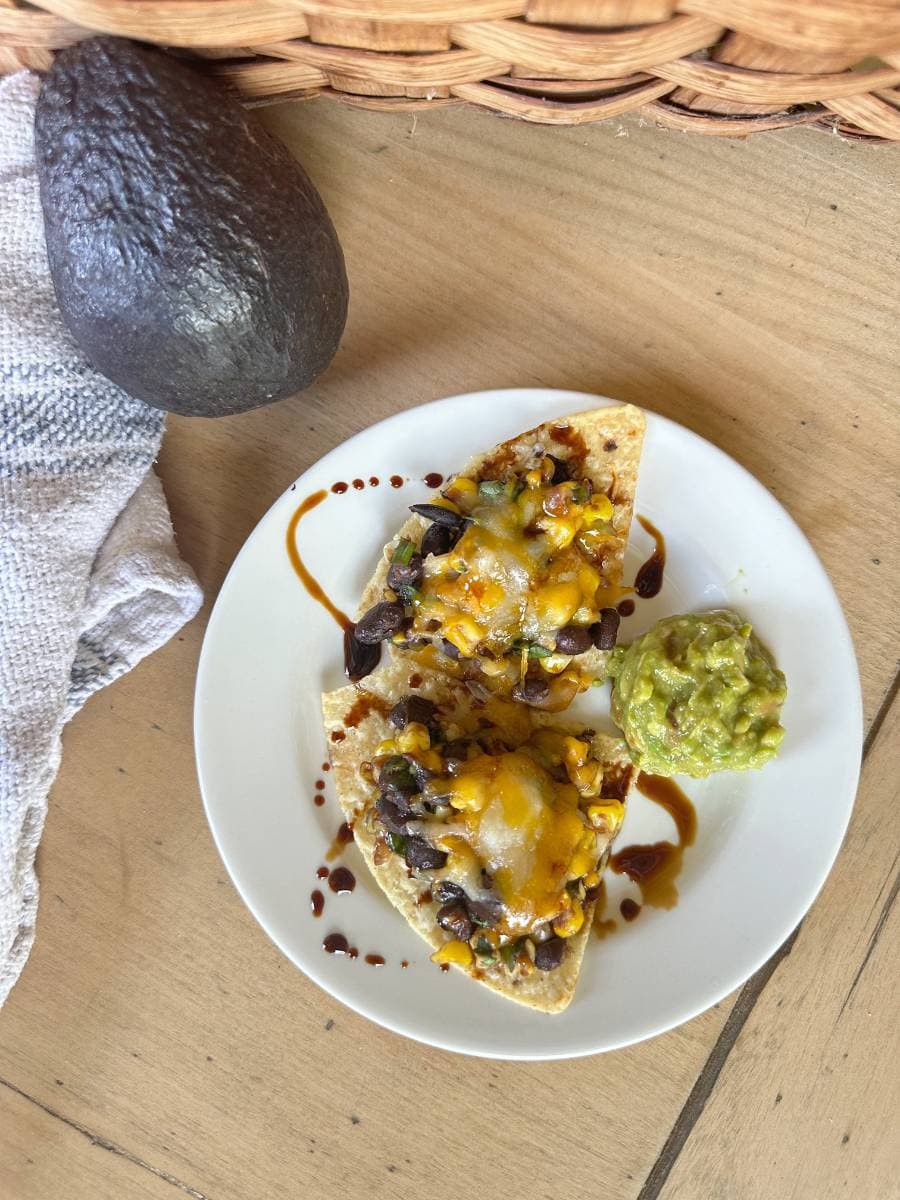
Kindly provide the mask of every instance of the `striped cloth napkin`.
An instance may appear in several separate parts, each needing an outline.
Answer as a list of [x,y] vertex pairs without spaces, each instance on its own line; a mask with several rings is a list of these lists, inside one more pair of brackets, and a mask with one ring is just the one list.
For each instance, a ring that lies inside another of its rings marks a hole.
[[47,795],[59,768],[62,727],[94,691],[111,682],[168,639],[197,612],[203,598],[194,575],[178,555],[164,495],[152,467],[162,439],[164,414],[131,398],[88,366],[63,326],[57,310],[47,262],[33,148],[33,116],[40,81],[26,72],[0,80],[0,1005],[17,979],[34,940],[38,893],[34,860],[47,809]]

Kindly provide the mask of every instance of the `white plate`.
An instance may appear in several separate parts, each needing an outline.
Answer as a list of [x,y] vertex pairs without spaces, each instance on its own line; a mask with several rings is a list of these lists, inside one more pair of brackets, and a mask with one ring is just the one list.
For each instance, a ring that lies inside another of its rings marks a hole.
[[[196,691],[195,730],[199,774],[207,815],[222,858],[245,902],[275,943],[320,986],[363,1015],[399,1033],[443,1048],[485,1056],[531,1059],[577,1056],[624,1046],[669,1029],[703,1011],[745,981],[789,935],[815,898],[839,849],[856,793],[861,747],[861,705],[856,662],[844,618],[823,567],[791,518],[757,481],[716,447],[664,418],[649,413],[636,509],[661,527],[669,546],[663,592],[622,623],[622,639],[629,639],[664,614],[727,603],[748,616],[786,673],[789,691],[783,719],[787,732],[780,757],[760,772],[726,774],[684,785],[698,809],[699,829],[678,882],[681,902],[671,911],[649,909],[602,941],[591,939],[573,1004],[558,1017],[533,1013],[430,963],[427,948],[388,904],[352,845],[343,858],[359,880],[354,894],[335,896],[327,889],[324,916],[312,918],[309,900],[324,853],[342,818],[328,781],[324,808],[311,800],[326,754],[319,693],[342,684],[342,640],[335,622],[303,589],[288,560],[285,538],[289,520],[302,498],[337,481],[378,476],[382,485],[329,496],[298,527],[302,557],[338,605],[352,614],[381,548],[404,519],[407,505],[426,498],[425,473],[451,474],[473,454],[542,421],[607,402],[578,393],[521,389],[462,395],[404,412],[363,432],[315,463],[273,506],[243,547],[220,593],[204,641]],[[644,798],[635,795],[618,845],[673,836],[671,818]],[[322,938],[337,929],[361,950],[356,961],[323,953]],[[652,545],[636,523],[626,567],[629,579]],[[606,689],[594,689],[578,702],[595,718],[607,709]],[[362,961],[368,951],[384,955],[387,965],[375,969]],[[392,473],[409,479],[400,490],[387,485]],[[612,876],[614,904],[624,884]]]

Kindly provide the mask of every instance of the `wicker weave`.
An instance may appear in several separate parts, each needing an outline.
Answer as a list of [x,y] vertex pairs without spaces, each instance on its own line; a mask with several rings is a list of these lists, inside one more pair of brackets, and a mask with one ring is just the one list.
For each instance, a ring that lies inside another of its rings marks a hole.
[[156,42],[192,52],[253,103],[327,96],[350,104],[391,111],[468,104],[536,123],[567,125],[593,122],[634,111],[671,128],[727,137],[805,123],[867,140],[900,141],[900,0],[219,0],[35,0],[34,5],[0,0],[0,73],[24,66],[47,68],[53,51],[99,31]]

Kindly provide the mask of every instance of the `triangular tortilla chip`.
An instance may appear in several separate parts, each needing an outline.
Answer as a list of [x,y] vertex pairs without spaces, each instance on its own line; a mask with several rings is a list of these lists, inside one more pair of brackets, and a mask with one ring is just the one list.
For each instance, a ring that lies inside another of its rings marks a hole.
[[[429,894],[431,873],[422,871],[411,877],[403,857],[387,848],[383,827],[375,818],[379,791],[371,768],[383,740],[395,738],[398,731],[387,721],[391,706],[409,693],[409,663],[395,660],[368,678],[363,687],[348,686],[323,696],[324,721],[332,760],[334,783],[343,812],[353,828],[355,840],[376,882],[410,925],[435,951],[452,937],[435,923],[440,902],[420,899]],[[425,673],[413,694],[423,696],[437,705],[437,721],[445,727],[450,723],[469,732],[487,724],[500,728],[509,744],[521,746],[536,729],[547,726],[561,733],[580,734],[584,726],[551,718],[542,713],[492,697],[476,702],[460,682],[437,673]],[[509,969],[498,959],[493,966],[460,967],[471,977],[502,995],[539,1011],[555,1013],[565,1009],[573,995],[590,930],[594,904],[588,899],[584,905],[584,922],[579,932],[567,939],[567,949],[561,965],[552,971]],[[592,757],[604,764],[604,777],[613,780],[623,805],[630,789],[634,772],[623,742],[606,735],[593,735]],[[620,824],[620,817],[610,836],[601,829],[597,834],[596,848],[601,871],[605,865],[612,839]]]

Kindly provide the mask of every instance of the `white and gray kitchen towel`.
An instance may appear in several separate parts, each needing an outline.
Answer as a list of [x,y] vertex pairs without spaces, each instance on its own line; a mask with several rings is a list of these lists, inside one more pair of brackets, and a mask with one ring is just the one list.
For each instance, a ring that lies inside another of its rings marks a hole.
[[33,148],[33,115],[39,84],[36,76],[25,72],[0,80],[0,1005],[19,976],[34,939],[38,894],[34,858],[45,820],[48,793],[59,767],[63,726],[93,692],[115,679],[172,636],[198,610],[202,597],[196,579],[177,553],[165,498],[152,466],[163,434],[164,414],[129,396],[88,367],[60,320],[47,263]]

